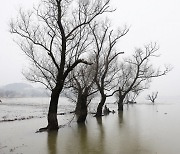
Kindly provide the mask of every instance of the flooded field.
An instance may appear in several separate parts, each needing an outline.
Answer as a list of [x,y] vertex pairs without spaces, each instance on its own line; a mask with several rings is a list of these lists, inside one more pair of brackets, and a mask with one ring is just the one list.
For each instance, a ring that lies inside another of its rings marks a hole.
[[[104,116],[100,119],[93,118],[93,115],[89,115],[85,124],[83,125],[77,125],[75,118],[71,123],[71,124],[59,129],[59,131],[50,133],[45,132],[41,133],[35,133],[36,129],[47,125],[46,116],[48,108],[47,100],[39,99],[37,104],[37,100],[23,100],[29,103],[18,105],[22,100],[9,102],[6,100],[6,104],[0,104],[0,116],[1,120],[0,125],[0,154],[21,154],[19,153],[28,154],[72,154],[128,154],[176,154],[180,153],[180,145],[179,147],[180,139],[180,103],[158,103],[157,105],[143,104],[138,104],[126,106],[124,108],[124,112],[120,114],[117,113]],[[74,117],[72,114],[67,114],[62,116],[58,116],[59,124],[64,124]],[[72,111],[74,104],[68,104],[67,107],[64,98],[64,103],[60,104],[60,108],[58,112],[64,112],[64,109]],[[25,117],[32,116],[32,118],[27,120],[3,121],[4,116],[8,117],[5,119],[12,119],[14,115],[18,119]],[[107,104],[108,108],[116,110],[117,106],[113,104]],[[92,110],[93,106],[89,108]],[[11,104],[17,104],[15,106]]]
[[[29,119],[36,118],[42,118],[47,116],[50,98],[46,98],[46,97],[44,98],[17,98],[3,99],[1,104],[0,102],[0,122],[12,121]],[[74,110],[75,104],[68,102],[68,99],[62,97],[58,109],[58,113],[60,113],[69,112]]]

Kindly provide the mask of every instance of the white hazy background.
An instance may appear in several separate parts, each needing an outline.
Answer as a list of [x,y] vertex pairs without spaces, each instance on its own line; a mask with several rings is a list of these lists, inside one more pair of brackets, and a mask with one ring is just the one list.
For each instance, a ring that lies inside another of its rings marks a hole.
[[[135,47],[142,47],[147,44],[151,42],[157,42],[160,46],[158,53],[162,55],[152,62],[154,65],[163,67],[164,64],[170,64],[173,66],[173,70],[166,76],[158,78],[153,80],[151,87],[146,93],[150,93],[154,91],[159,91],[159,96],[166,98],[176,98],[179,96],[180,86],[180,81],[179,83],[180,75],[180,32],[180,10],[179,8],[180,4],[180,0],[151,0],[147,1],[143,0],[111,0],[112,6],[117,9],[116,11],[109,16],[111,18],[113,26],[118,26],[122,27],[126,24],[130,29],[129,33],[121,39],[118,45],[118,49],[125,52],[124,56],[129,55],[133,53]],[[20,6],[21,7],[26,8],[30,8],[40,0],[9,0],[3,1],[1,0],[0,11],[0,78],[0,86],[3,85],[15,82],[27,82],[21,73],[24,65],[27,65],[27,58],[23,54],[20,49],[17,45],[13,40],[13,36],[9,32],[9,23],[11,18],[15,18]]]

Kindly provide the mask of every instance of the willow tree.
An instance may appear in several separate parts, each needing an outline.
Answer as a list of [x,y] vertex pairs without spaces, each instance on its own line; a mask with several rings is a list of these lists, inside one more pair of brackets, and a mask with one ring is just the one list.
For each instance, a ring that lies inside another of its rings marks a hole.
[[[75,68],[69,75],[68,77],[70,81],[67,83],[69,83],[69,87],[67,87],[72,89],[71,92],[70,96],[69,97],[67,92],[67,96],[76,104],[75,113],[77,117],[77,122],[80,123],[84,123],[86,119],[88,110],[87,109],[87,108],[91,101],[94,97],[95,93],[98,91],[96,87],[95,89],[95,84],[94,80],[95,72],[93,65],[81,65],[80,66]],[[72,95],[73,93],[73,97]]]
[[152,102],[154,106],[155,102],[156,98],[157,100],[158,92],[152,92],[152,94],[148,94],[146,99]]
[[155,57],[159,57],[156,52],[157,52],[159,48],[157,44],[155,43],[151,43],[142,48],[137,48],[134,53],[131,57],[125,58],[119,66],[118,80],[117,84],[119,87],[117,95],[118,97],[118,109],[119,111],[123,111],[123,105],[125,98],[129,95],[127,94],[133,93],[137,95],[144,90],[149,88],[151,82],[153,78],[155,78],[166,75],[172,69],[168,66],[161,70],[159,68],[155,68],[151,62],[152,58]]
[[112,12],[109,9],[109,4],[110,0],[103,0],[95,1],[85,0],[87,1],[79,0],[42,0],[39,5],[31,10],[24,10],[20,9],[19,15],[16,19],[12,19],[10,26],[10,32],[17,35],[15,39],[21,48],[23,52],[27,55],[30,60],[31,64],[29,70],[24,73],[26,78],[31,81],[40,83],[46,86],[51,92],[51,97],[48,114],[48,126],[44,129],[51,130],[57,130],[58,128],[57,111],[59,96],[64,86],[66,78],[71,71],[80,63],[88,64],[88,61],[82,59],[84,52],[90,51],[89,46],[91,43],[88,39],[88,32],[85,31],[88,29],[88,24],[95,20],[102,14],[106,12]]
[[90,29],[91,28],[94,41],[93,43],[94,49],[94,70],[96,71],[94,79],[96,85],[101,97],[101,100],[97,108],[96,117],[102,116],[102,109],[104,105],[107,98],[113,95],[113,93],[111,94],[106,94],[109,92],[114,88],[113,83],[115,79],[117,71],[116,62],[120,54],[123,54],[123,52],[117,50],[116,47],[118,41],[125,35],[126,35],[129,30],[126,26],[123,30],[117,29],[119,30],[113,30],[110,25],[106,20],[105,22],[99,23],[95,23],[92,25],[90,25]]

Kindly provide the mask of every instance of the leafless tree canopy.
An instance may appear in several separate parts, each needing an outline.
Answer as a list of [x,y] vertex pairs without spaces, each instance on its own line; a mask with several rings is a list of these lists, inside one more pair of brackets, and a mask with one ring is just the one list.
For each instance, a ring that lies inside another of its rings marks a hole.
[[[97,91],[96,87],[95,89],[94,80],[95,71],[92,66],[93,65],[79,65],[79,67],[75,68],[68,76],[68,78],[65,90],[65,92],[67,88],[67,91],[66,96],[74,102],[76,102],[77,104],[78,94],[86,94],[87,98],[87,104],[89,104],[90,103],[92,98],[93,98],[93,93],[94,95]],[[71,91],[70,96],[68,93],[69,89],[71,89]],[[72,95],[73,93],[74,97]]]
[[[105,12],[109,12],[113,11],[109,9],[109,0],[92,1],[72,0],[42,0],[39,6],[29,11],[24,11],[20,9],[17,19],[11,21],[10,26],[10,32],[16,34],[17,34],[16,41],[19,45],[24,53],[28,56],[31,61],[31,66],[28,71],[25,71],[24,74],[27,79],[34,82],[38,82],[44,84],[48,89],[52,90],[55,86],[58,80],[65,80],[67,74],[71,71],[73,67],[79,63],[88,63],[82,59],[84,53],[92,51],[90,45],[91,41],[88,37],[90,32],[87,25],[97,18],[97,17]],[[57,78],[60,73],[62,77]]]
[[25,76],[28,80],[44,84],[48,89],[52,91],[48,115],[48,125],[45,129],[52,130],[57,130],[58,128],[57,112],[58,102],[59,96],[63,89],[67,77],[70,72],[80,63],[89,64],[87,59],[83,59],[88,53],[92,51],[91,45],[93,40],[88,38],[91,31],[88,25],[97,20],[99,16],[104,13],[114,11],[109,8],[109,4],[110,0],[101,0],[97,1],[93,0],[92,1],[88,0],[85,1],[81,0],[42,0],[39,6],[30,11],[26,11],[20,10],[19,15],[16,20],[12,20],[10,24],[10,32],[17,35],[16,40],[19,45],[24,53],[28,56],[32,64],[28,71],[24,73]]
[[90,27],[92,32],[93,41],[94,53],[93,55],[94,59],[93,63],[94,63],[95,76],[94,80],[96,84],[97,88],[100,93],[101,97],[101,100],[98,106],[96,116],[101,116],[102,114],[102,108],[105,102],[106,98],[107,97],[113,95],[111,94],[106,95],[108,91],[109,93],[114,87],[112,83],[114,82],[116,76],[115,76],[118,71],[116,63],[118,56],[124,52],[116,50],[116,45],[120,38],[124,36],[129,30],[126,26],[123,30],[112,30],[110,25],[107,21],[99,23],[94,22],[93,24],[89,24]]
[[[51,97],[48,115],[48,125],[45,129],[52,130],[57,130],[58,128],[57,112],[59,96],[64,87],[72,87],[75,94],[81,94],[81,101],[83,105],[83,113],[86,118],[87,109],[83,102],[87,102],[87,97],[99,90],[101,97],[101,101],[98,106],[96,115],[102,116],[102,108],[107,98],[118,92],[119,102],[122,106],[124,98],[128,95],[135,96],[135,97],[143,90],[148,88],[151,79],[165,75],[171,70],[167,66],[163,71],[154,68],[150,61],[151,57],[159,57],[156,53],[158,47],[156,43],[147,45],[144,49],[136,49],[134,54],[130,57],[125,59],[119,63],[118,60],[118,56],[124,52],[116,49],[116,43],[130,30],[126,27],[123,29],[113,30],[108,20],[103,19],[101,15],[105,13],[114,11],[109,6],[110,0],[41,0],[40,5],[28,11],[20,9],[18,17],[10,22],[10,32],[16,35],[15,40],[25,54],[29,59],[31,63],[29,69],[24,72],[25,77],[30,81],[40,83],[44,85],[52,92]],[[96,89],[94,89],[94,84],[96,85]],[[80,120],[85,121],[84,118]],[[152,98],[155,98],[154,94]]]
[[118,84],[119,86],[120,95],[125,98],[129,92],[133,93],[136,95],[137,95],[142,91],[145,89],[149,88],[149,84],[153,78],[159,77],[167,74],[171,69],[170,67],[165,67],[164,70],[160,70],[159,68],[154,68],[150,61],[152,57],[159,57],[156,53],[156,52],[158,49],[158,47],[156,43],[152,43],[147,45],[142,49],[140,48],[135,50],[135,53],[131,56],[133,57],[126,58],[121,62],[119,66],[120,70],[118,73],[119,80],[118,78],[117,82],[117,86]]
[[150,94],[148,95],[147,96],[147,100],[150,100],[154,105],[156,98],[157,100],[158,92],[152,92],[151,96]]
[[112,89],[112,85],[111,84],[113,81],[117,72],[117,68],[116,63],[118,56],[119,55],[124,53],[124,52],[116,50],[116,45],[119,39],[125,35],[129,30],[126,26],[123,30],[118,29],[116,32],[116,30],[112,30],[109,23],[107,22],[105,22],[100,24],[95,23],[92,25],[90,25],[92,32],[93,36],[94,56],[94,69],[96,70],[95,79],[96,84],[101,94],[101,90],[105,91],[109,91]]

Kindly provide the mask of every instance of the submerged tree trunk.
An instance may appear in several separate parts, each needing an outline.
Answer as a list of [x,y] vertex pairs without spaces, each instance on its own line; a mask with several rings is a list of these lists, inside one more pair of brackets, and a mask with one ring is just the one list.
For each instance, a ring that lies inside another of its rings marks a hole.
[[77,94],[79,95],[78,98],[77,104],[75,112],[77,116],[77,122],[80,123],[84,123],[86,119],[87,115],[87,98],[88,96],[87,95],[83,93],[84,94]]
[[58,130],[59,128],[58,124],[57,115],[58,102],[60,93],[62,90],[62,88],[60,87],[55,87],[52,92],[51,94],[51,98],[50,103],[48,114],[48,124],[47,128],[49,131],[54,130]]
[[118,111],[123,111],[123,106],[124,96],[119,96],[118,105]]
[[82,101],[81,102],[82,97],[81,99],[82,94],[83,93],[79,91],[78,94],[77,103],[76,104],[75,113],[76,115],[80,114],[81,107]]
[[106,100],[106,95],[101,95],[101,100],[99,104],[98,103],[97,111],[95,116],[98,117],[102,116],[102,110]]
[[119,97],[118,104],[118,111],[123,111],[123,105],[124,99],[126,95],[127,94],[122,94],[122,91],[120,87],[119,86],[118,95],[119,96],[118,99]]

